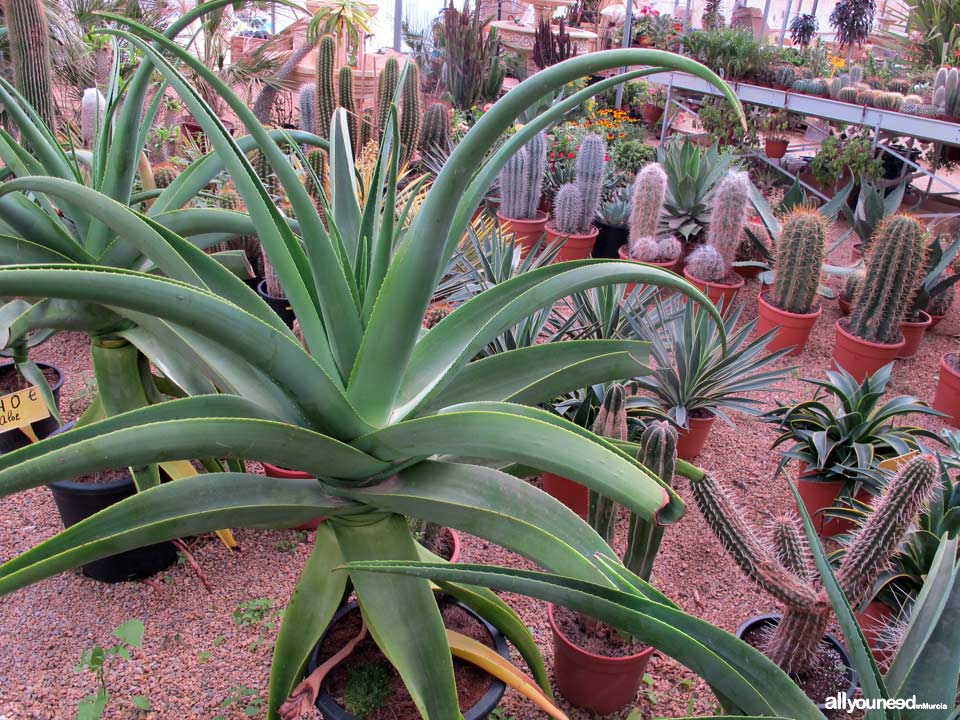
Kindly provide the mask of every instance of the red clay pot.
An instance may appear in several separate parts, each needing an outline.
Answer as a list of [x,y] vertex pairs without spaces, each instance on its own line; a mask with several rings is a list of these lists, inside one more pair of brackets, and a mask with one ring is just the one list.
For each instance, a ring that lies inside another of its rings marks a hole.
[[960,373],[952,367],[948,358],[956,361],[957,353],[950,353],[942,356],[940,366],[939,379],[932,407],[948,415],[947,421],[956,427],[960,427]]
[[921,314],[924,319],[917,322],[912,322],[906,321],[901,324],[901,332],[904,338],[904,345],[899,352],[897,358],[909,358],[914,356],[918,351],[924,335],[932,323],[932,318],[928,313],[921,311]]
[[607,657],[594,654],[581,649],[564,636],[555,621],[553,604],[548,606],[548,618],[554,637],[554,673],[557,690],[573,705],[602,715],[614,713],[634,701],[650,658],[655,650],[649,646],[639,654],[621,657]]
[[546,493],[558,500],[586,520],[588,514],[589,492],[585,486],[553,473],[541,473],[542,488]]
[[497,211],[496,215],[503,233],[513,233],[515,237],[515,242],[521,246],[524,250],[529,251],[542,236],[547,222],[547,214],[538,210],[536,219],[520,219],[508,218]]
[[890,660],[889,648],[884,640],[885,631],[890,625],[894,618],[894,611],[886,604],[877,600],[872,600],[862,612],[854,613],[876,662],[882,666]]
[[834,367],[842,367],[853,376],[859,384],[866,376],[874,373],[882,367],[895,360],[905,343],[902,337],[899,343],[893,344],[872,343],[861,339],[851,334],[841,327],[841,323],[837,320],[836,324],[835,345],[832,358]]
[[768,158],[773,159],[780,159],[785,156],[788,146],[788,140],[772,139],[765,139],[765,153]]
[[822,306],[818,305],[815,312],[803,314],[791,313],[780,309],[769,303],[765,297],[769,291],[763,291],[758,296],[758,307],[759,319],[756,331],[759,336],[774,328],[779,328],[778,332],[767,345],[767,353],[790,347],[794,348],[787,354],[791,356],[798,355],[802,352],[814,325],[823,312]]
[[449,561],[451,563],[458,563],[461,556],[462,548],[459,533],[455,530],[451,528],[444,528],[445,530],[450,536],[452,540],[453,549]]
[[[682,258],[677,258],[676,260],[667,262],[646,262],[636,260],[629,255],[629,245],[619,247],[619,258],[624,261],[635,262],[644,264],[668,270],[676,274],[680,275],[680,268],[682,264]],[[628,283],[624,294],[629,295],[636,286],[636,283]]]
[[683,273],[684,277],[692,284],[706,294],[712,303],[718,305],[722,299],[724,309],[729,308],[735,298],[737,293],[745,284],[745,280],[738,275],[737,280],[734,284],[722,284],[705,281],[690,275],[688,269],[684,268]]
[[[268,477],[286,479],[292,479],[315,480],[314,476],[304,472],[285,468],[268,463],[262,462],[265,474]],[[315,531],[321,522],[325,521],[325,516],[318,516],[318,517],[304,524],[295,527],[296,530],[311,531]]]
[[[826,517],[825,511],[835,505],[844,485],[844,481],[822,481],[809,479],[814,473],[807,470],[806,463],[800,465],[797,481],[798,492],[819,536],[823,538],[832,537],[841,534],[851,532],[855,527],[854,522],[841,518]],[[855,498],[860,501],[869,503],[872,497],[866,489],[862,487],[855,493]]]
[[560,238],[567,238],[556,258],[556,262],[584,259],[590,259],[598,233],[598,228],[591,226],[590,232],[586,234],[577,234],[565,235],[554,230],[548,222],[545,226],[547,238],[547,243],[551,243]]
[[664,108],[648,103],[644,103],[641,109],[641,113],[644,121],[649,125],[655,125],[661,118],[664,112]]
[[710,431],[716,419],[713,414],[706,418],[688,417],[689,429],[682,429],[678,430],[677,453],[679,458],[689,461],[698,456],[705,446]]
[[851,250],[851,261],[855,262],[863,258],[863,248],[862,243],[853,243]]
[[928,329],[931,330],[937,326],[944,319],[945,315],[938,315],[930,314],[931,319],[931,323]]
[[843,299],[838,295],[837,300],[838,306],[843,316],[849,315],[852,309],[852,303],[849,302]]

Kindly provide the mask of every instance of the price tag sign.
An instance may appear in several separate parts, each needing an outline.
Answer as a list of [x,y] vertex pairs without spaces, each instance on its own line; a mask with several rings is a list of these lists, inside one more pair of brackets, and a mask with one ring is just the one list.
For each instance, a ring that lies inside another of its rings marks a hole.
[[16,429],[28,427],[33,423],[46,418],[50,416],[50,412],[45,403],[38,387],[32,386],[23,390],[0,397],[0,434]]
[[879,465],[879,467],[885,470],[896,472],[898,471],[911,460],[919,454],[919,451],[915,450],[908,453],[883,461]]

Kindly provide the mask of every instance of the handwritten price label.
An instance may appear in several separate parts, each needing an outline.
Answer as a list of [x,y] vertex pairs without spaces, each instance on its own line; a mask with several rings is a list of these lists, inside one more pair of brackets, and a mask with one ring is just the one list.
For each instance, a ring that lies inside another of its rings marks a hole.
[[23,428],[50,416],[50,412],[43,400],[39,389],[34,385],[23,390],[0,397],[0,434],[14,429]]

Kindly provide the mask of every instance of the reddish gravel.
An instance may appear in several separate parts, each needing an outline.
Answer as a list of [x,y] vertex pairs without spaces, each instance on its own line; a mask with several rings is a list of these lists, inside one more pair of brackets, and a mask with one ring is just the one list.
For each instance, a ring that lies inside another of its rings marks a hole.
[[[110,668],[108,679],[114,698],[104,717],[113,720],[139,717],[178,720],[185,718],[245,718],[238,708],[220,709],[233,687],[244,685],[266,695],[273,630],[236,626],[230,615],[241,602],[267,597],[284,606],[309,550],[305,543],[288,550],[282,543],[296,538],[294,531],[238,531],[242,552],[230,554],[214,537],[203,538],[194,552],[215,591],[209,595],[191,570],[177,565],[157,578],[156,588],[139,582],[105,586],[70,572],[3,598],[0,623],[0,716],[12,719],[60,720],[74,717],[77,702],[94,687],[90,674],[71,671],[83,652],[96,642],[107,644],[112,629],[128,618],[140,618],[146,625],[144,645],[129,662],[119,662]],[[733,632],[742,620],[772,608],[770,601],[739,574],[692,505],[686,517],[667,531],[653,576],[653,582],[683,608]],[[753,523],[762,524],[772,512],[792,507],[785,481],[772,479],[778,457],[768,449],[775,433],[752,419],[737,416],[735,429],[718,423],[698,464],[721,477]],[[644,717],[702,714],[718,709],[705,685],[672,661],[656,656],[648,670],[655,684],[637,701]],[[36,490],[0,500],[0,559],[7,559],[59,530],[57,512],[47,490]],[[960,317],[956,309],[927,336],[917,357],[898,363],[889,392],[913,394],[926,401],[932,400],[940,355],[957,348]],[[796,378],[821,375],[829,366],[834,322],[839,316],[835,302],[829,301],[802,358],[781,361],[786,366],[797,362],[803,366],[767,402],[804,397],[811,391]],[[81,410],[85,374],[90,374],[84,338],[64,334],[36,353],[38,358],[55,362],[67,372],[64,400],[69,416]],[[469,537],[463,539],[463,560],[530,567],[529,563],[480,539]],[[507,595],[536,636],[550,663],[550,633],[543,604]],[[545,717],[511,691],[500,706],[505,719],[521,720]],[[746,317],[755,317],[758,284],[749,280],[740,297],[747,303]],[[136,694],[149,696],[155,711],[136,715],[126,698]],[[935,431],[945,426],[943,421],[923,418],[917,421]],[[848,259],[848,248],[841,248],[830,261],[840,264]],[[592,715],[572,709],[570,718],[585,720]],[[689,488],[681,481],[678,492],[689,502]]]

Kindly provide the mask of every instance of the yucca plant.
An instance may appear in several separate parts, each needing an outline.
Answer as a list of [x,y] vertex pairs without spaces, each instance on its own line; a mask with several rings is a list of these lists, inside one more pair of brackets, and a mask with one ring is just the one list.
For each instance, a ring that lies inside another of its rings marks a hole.
[[[568,110],[620,80],[614,77],[566,99],[524,126],[485,161],[488,149],[539,97],[581,76],[628,64],[688,72],[715,84],[739,109],[735,95],[716,75],[694,61],[661,51],[622,50],[593,53],[552,67],[519,85],[486,113],[454,150],[409,225],[397,219],[398,125],[395,105],[391,110],[370,192],[360,204],[344,112],[335,112],[329,150],[331,195],[324,223],[291,164],[245,104],[212,71],[172,41],[124,18],[110,14],[107,19],[133,30],[105,29],[139,49],[179,94],[229,172],[300,324],[302,346],[245,284],[172,230],[67,180],[56,198],[82,206],[117,233],[117,247],[139,246],[168,276],[83,263],[63,267],[37,263],[0,268],[0,293],[88,303],[93,315],[105,307],[183,349],[176,378],[203,380],[187,397],[125,412],[0,457],[0,493],[7,494],[98,469],[204,456],[282,463],[315,475],[317,482],[265,478],[243,472],[209,473],[156,486],[118,503],[0,566],[0,594],[83,563],[133,547],[226,526],[271,527],[302,523],[319,514],[328,516],[285,614],[274,653],[269,707],[271,718],[299,680],[306,659],[351,581],[371,633],[399,674],[424,718],[459,718],[449,647],[431,586],[423,579],[374,577],[337,570],[343,561],[421,559],[405,516],[446,524],[514,550],[556,573],[616,587],[615,574],[594,563],[607,545],[572,513],[503,469],[518,464],[564,475],[625,506],[646,521],[668,524],[681,516],[683,503],[630,453],[533,405],[568,389],[636,374],[647,354],[643,342],[582,340],[525,347],[471,363],[482,346],[522,318],[572,292],[613,283],[664,285],[686,295],[707,314],[720,317],[704,296],[672,273],[632,263],[587,260],[553,264],[512,278],[464,303],[425,333],[420,324],[438,283],[488,185],[512,153]],[[277,209],[235,139],[174,63],[188,67],[220,94],[268,161],[297,218],[296,229]],[[445,589],[479,607],[509,635],[544,688],[547,679],[532,639],[511,611],[490,592],[455,584]],[[756,692],[732,667],[754,674],[750,655],[721,658],[699,643],[712,679],[748,710],[760,710]],[[0,185],[0,192],[26,187],[29,178]]]

